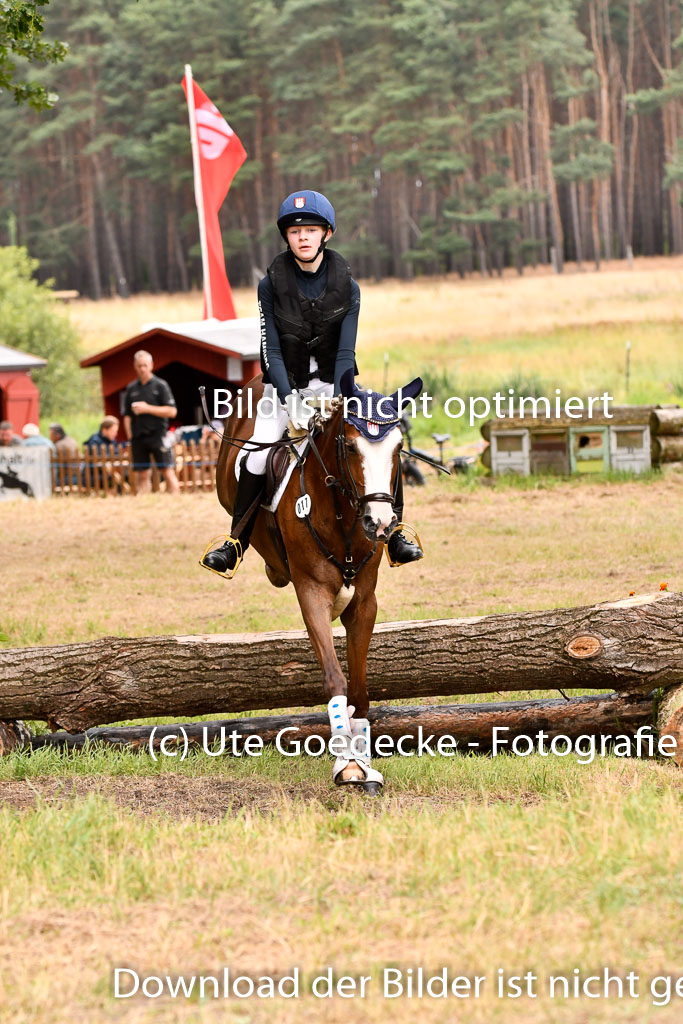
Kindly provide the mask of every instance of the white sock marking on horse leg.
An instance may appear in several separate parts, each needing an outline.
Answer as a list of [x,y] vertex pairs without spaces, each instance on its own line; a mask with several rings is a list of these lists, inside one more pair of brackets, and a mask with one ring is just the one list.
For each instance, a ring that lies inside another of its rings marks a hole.
[[332,622],[343,613],[355,594],[355,588],[353,585],[347,586],[343,584],[336,596],[331,615]]

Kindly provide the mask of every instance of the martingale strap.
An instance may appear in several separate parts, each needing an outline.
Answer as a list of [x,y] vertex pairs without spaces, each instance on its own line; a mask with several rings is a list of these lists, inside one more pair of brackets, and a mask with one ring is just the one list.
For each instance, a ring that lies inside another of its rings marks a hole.
[[[311,436],[311,447],[322,467],[325,474],[325,485],[332,488],[335,516],[344,539],[345,551],[344,563],[341,563],[325,544],[312,523],[309,508],[303,517],[313,538],[326,559],[331,562],[340,571],[344,585],[349,586],[363,567],[375,553],[377,546],[376,539],[371,549],[359,563],[355,564],[351,551],[354,533],[360,517],[360,506],[356,504],[356,514],[351,528],[348,534],[343,525],[343,516],[339,506],[338,489],[354,503],[352,497],[343,485],[341,480],[333,476],[328,471],[314,441]],[[298,464],[302,497],[306,494],[305,473],[305,463],[296,448],[292,450]]]

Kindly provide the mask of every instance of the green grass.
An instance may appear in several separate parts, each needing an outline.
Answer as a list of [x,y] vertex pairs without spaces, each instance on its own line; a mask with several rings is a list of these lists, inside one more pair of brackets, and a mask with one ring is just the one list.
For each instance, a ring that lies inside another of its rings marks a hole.
[[[368,805],[351,798],[333,808],[309,795],[305,804],[281,791],[274,813],[238,807],[214,822],[138,818],[96,794],[60,805],[39,801],[34,812],[0,811],[5,875],[0,885],[0,923],[25,945],[5,1007],[21,1020],[31,991],[30,1020],[61,1020],[77,1005],[89,1019],[156,1020],[214,1020],[210,1005],[201,1017],[191,1016],[194,1003],[115,1006],[110,994],[113,965],[132,965],[142,973],[212,972],[222,965],[258,975],[300,968],[306,985],[329,964],[341,973],[370,975],[374,986],[362,1012],[367,1021],[414,1021],[413,1001],[386,1002],[377,996],[377,980],[385,966],[441,968],[463,975],[534,972],[542,987],[550,973],[595,972],[601,963],[622,974],[635,968],[642,978],[677,970],[683,887],[681,833],[671,827],[681,814],[680,778],[663,768],[606,761],[584,769],[568,762],[553,771],[533,757],[521,764],[462,757],[436,771],[424,762],[392,765],[393,799]],[[650,1021],[650,1002],[632,1008],[615,999],[567,1005],[563,1016],[544,995],[511,1006],[497,1001],[489,987],[476,1007],[467,1003],[467,1021]],[[286,1003],[278,1002],[262,1010],[252,1002],[241,1004],[237,1019],[220,1003],[221,1020],[320,1020],[320,1005],[304,993],[292,1018]],[[421,1021],[446,1021],[438,1001],[418,1005]],[[324,1018],[341,1022],[349,1008],[333,1002]],[[243,765],[229,762],[247,787],[257,784]],[[63,965],[47,986],[51,958]],[[162,773],[164,779],[192,769],[185,767]],[[428,792],[436,804],[415,802]],[[221,776],[226,764],[208,770]]]
[[[509,971],[637,970],[641,976],[680,971],[683,856],[680,822],[683,776],[670,762],[599,758],[588,766],[571,757],[463,756],[377,759],[387,781],[384,797],[370,803],[332,787],[329,759],[287,758],[268,748],[260,758],[213,758],[201,753],[154,762],[149,754],[94,746],[73,755],[46,749],[0,757],[2,860],[0,888],[0,1020],[54,1024],[78,1019],[129,1024],[234,1021],[238,1024],[345,1024],[350,1012],[373,1024],[467,1020],[469,1024],[678,1023],[681,1001],[654,1010],[650,1001],[580,1000],[385,1001],[217,1005],[111,1000],[111,974],[114,964],[174,974],[231,965],[243,972],[319,971],[328,963],[347,973],[378,974],[383,965],[450,966],[458,973]],[[658,589],[660,579],[680,590],[681,481],[673,475],[501,478],[482,487],[482,470],[446,480],[425,467],[429,487],[406,491],[408,519],[418,525],[429,557],[409,570],[380,570],[380,619],[444,617],[586,604]],[[420,372],[440,399],[506,390],[583,396],[608,389],[618,403],[683,402],[677,279],[668,269],[657,281],[602,275],[460,285],[364,287],[359,352],[362,383],[381,388],[384,351],[390,351],[389,390]],[[257,557],[247,558],[234,585],[214,580],[195,566],[204,542],[225,525],[213,495],[172,501],[158,494],[147,499],[59,502],[1,508],[3,536],[11,540],[2,578],[10,596],[0,623],[4,647],[76,641],[102,636],[301,628],[294,594],[271,590]],[[175,319],[171,312],[149,315],[140,304],[87,305],[90,352],[133,335],[144,320]],[[440,412],[415,424],[415,443],[432,450],[431,431],[451,432],[454,443],[479,439],[479,431]],[[83,384],[81,413],[62,422],[80,442],[99,425],[90,376]],[[604,312],[631,303],[651,320],[611,324]],[[492,329],[476,317],[510,301],[511,322],[498,315]],[[435,703],[514,699],[508,693],[433,699]],[[625,340],[633,342],[629,395],[624,376]],[[596,312],[594,323],[565,324]]]

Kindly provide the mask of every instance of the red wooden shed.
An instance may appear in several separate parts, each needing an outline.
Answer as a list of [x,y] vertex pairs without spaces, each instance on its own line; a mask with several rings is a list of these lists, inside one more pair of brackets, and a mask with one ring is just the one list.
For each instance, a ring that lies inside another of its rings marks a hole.
[[199,385],[205,385],[209,410],[213,409],[213,392],[215,388],[234,389],[244,384],[259,372],[260,327],[259,318],[240,318],[224,322],[210,320],[171,325],[161,323],[145,325],[141,333],[111,348],[82,360],[81,367],[100,366],[103,401],[106,414],[121,417],[125,388],[135,377],[133,362],[135,352],[142,349],[151,353],[154,363],[154,373],[168,382],[175,398],[178,410],[177,425],[202,424],[203,417],[198,389]]
[[30,371],[46,365],[46,360],[0,344],[0,420],[8,420],[12,423],[15,433],[19,434],[23,426],[28,422],[39,423],[39,393],[36,384],[31,380]]

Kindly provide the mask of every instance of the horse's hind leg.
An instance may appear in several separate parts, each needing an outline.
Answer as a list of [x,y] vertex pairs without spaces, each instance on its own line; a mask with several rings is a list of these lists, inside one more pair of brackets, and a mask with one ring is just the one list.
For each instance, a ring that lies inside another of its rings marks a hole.
[[346,631],[347,655],[349,674],[349,702],[355,706],[357,718],[366,718],[369,707],[366,676],[367,668],[367,655],[376,618],[377,608],[377,601],[374,591],[365,596],[362,601],[357,594],[340,617]]

